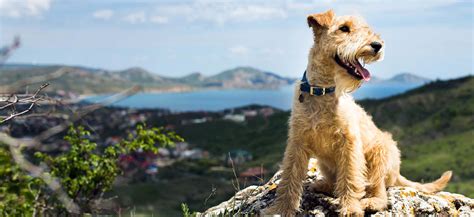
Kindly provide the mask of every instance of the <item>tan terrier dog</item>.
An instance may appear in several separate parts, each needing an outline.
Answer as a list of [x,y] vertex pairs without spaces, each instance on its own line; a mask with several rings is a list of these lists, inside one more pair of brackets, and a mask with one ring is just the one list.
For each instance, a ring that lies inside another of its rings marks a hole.
[[289,134],[282,167],[282,177],[277,189],[277,199],[265,213],[292,216],[296,214],[300,205],[303,181],[306,176],[309,158],[314,156],[318,161],[318,168],[324,177],[322,181],[312,184],[312,189],[333,194],[340,199],[340,214],[344,216],[351,215],[363,215],[365,209],[377,211],[385,209],[387,205],[387,197],[386,188],[392,186],[409,186],[425,192],[434,192],[442,190],[451,178],[451,171],[445,172],[440,179],[432,183],[422,184],[410,181],[400,174],[400,152],[390,133],[384,132],[376,127],[371,117],[347,93],[354,91],[365,81],[370,80],[370,72],[362,65],[383,59],[383,42],[378,34],[375,34],[361,18],[352,16],[335,17],[333,10],[322,13],[309,15],[307,21],[314,33],[314,44],[309,53],[308,64],[304,77],[296,86],[293,106],[289,124]]

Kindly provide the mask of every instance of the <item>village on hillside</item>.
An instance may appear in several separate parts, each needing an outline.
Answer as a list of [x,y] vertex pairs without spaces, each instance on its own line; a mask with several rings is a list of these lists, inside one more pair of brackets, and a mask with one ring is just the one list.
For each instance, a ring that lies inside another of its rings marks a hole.
[[[188,112],[178,113],[163,109],[148,109],[142,110],[126,108],[109,107],[100,109],[84,117],[78,124],[83,125],[92,132],[88,139],[102,147],[106,147],[119,143],[139,124],[147,124],[151,127],[162,127],[166,130],[173,131],[184,126],[197,125],[219,120],[242,124],[249,120],[259,117],[266,118],[281,110],[270,107],[262,106],[248,106],[248,107],[224,110],[219,112]],[[124,172],[119,182],[142,181],[153,181],[162,168],[172,165],[176,162],[184,160],[198,160],[210,158],[219,159],[222,167],[235,167],[253,159],[253,154],[247,150],[237,148],[213,157],[208,151],[184,140],[184,142],[175,143],[173,147],[159,148],[157,153],[140,151],[119,157],[119,164]],[[9,128],[5,126],[0,126],[1,133],[8,130],[14,137],[32,137],[47,129],[62,123],[67,116],[63,115],[46,115],[31,118],[14,120]],[[57,136],[52,138],[44,147],[40,147],[40,151],[55,155],[67,151],[70,146],[61,138]],[[257,181],[268,172],[266,168],[254,167],[238,173],[238,179],[250,182]],[[70,104],[68,109],[77,110],[86,105],[79,104]]]

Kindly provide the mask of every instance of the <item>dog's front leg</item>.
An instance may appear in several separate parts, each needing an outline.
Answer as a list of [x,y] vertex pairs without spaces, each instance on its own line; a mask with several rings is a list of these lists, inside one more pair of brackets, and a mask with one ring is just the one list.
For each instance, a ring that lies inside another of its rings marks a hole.
[[360,202],[360,199],[365,195],[365,178],[364,174],[365,168],[365,159],[363,153],[362,145],[360,140],[346,128],[343,132],[343,137],[338,152],[337,150],[338,156],[336,156],[337,172],[337,177],[335,193],[340,200],[340,216],[362,216],[364,212]]
[[309,154],[305,147],[302,143],[290,138],[288,142],[284,156],[282,168],[283,170],[280,181],[277,188],[277,196],[276,200],[270,208],[264,213],[269,214],[280,214],[283,216],[294,216],[298,210],[300,205],[303,181],[306,176],[308,168]]

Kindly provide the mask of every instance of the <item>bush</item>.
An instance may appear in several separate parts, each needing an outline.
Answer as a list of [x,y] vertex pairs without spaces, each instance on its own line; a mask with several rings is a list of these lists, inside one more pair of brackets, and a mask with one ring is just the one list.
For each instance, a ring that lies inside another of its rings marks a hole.
[[[121,172],[117,162],[120,155],[126,154],[137,151],[151,151],[156,153],[159,147],[173,146],[174,142],[182,141],[182,138],[171,132],[164,132],[162,128],[152,128],[148,129],[142,125],[138,125],[133,133],[128,134],[128,138],[115,145],[109,146],[102,150],[98,149],[97,144],[92,142],[87,137],[91,134],[81,126],[77,127],[71,126],[64,139],[71,145],[69,150],[57,156],[52,156],[36,151],[35,156],[50,168],[51,175],[58,178],[65,192],[79,206],[81,213],[94,213],[94,209],[91,205],[94,201],[102,197],[103,193],[110,190],[115,179]],[[19,214],[28,215],[36,211],[40,213],[47,209],[53,215],[66,211],[63,206],[55,197],[48,194],[40,194],[40,192],[49,192],[39,179],[35,179],[22,171],[13,162],[9,153],[6,149],[1,149],[0,160],[3,165],[0,169],[1,182],[0,187],[0,211],[5,215],[14,215]]]
[[41,181],[26,174],[15,164],[7,147],[3,145],[0,148],[0,216],[31,216],[35,209],[35,205],[39,205],[36,200],[37,195],[39,195],[39,185]]

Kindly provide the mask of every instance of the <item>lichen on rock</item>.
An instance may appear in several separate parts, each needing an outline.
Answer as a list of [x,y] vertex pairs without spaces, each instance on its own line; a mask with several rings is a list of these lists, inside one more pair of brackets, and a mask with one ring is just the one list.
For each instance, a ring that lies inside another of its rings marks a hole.
[[[372,216],[467,216],[465,217],[474,216],[474,199],[469,198],[459,194],[445,192],[441,192],[434,194],[425,193],[412,188],[404,187],[390,187],[387,192],[388,194],[388,208],[383,211],[368,213]],[[281,177],[281,171],[278,171],[265,185],[259,186],[250,186],[236,193],[236,195],[228,200],[199,214],[199,216],[224,216],[259,215],[263,210],[271,205],[276,196],[276,189]],[[308,172],[302,197],[300,215],[321,216],[338,216],[337,212],[339,200],[333,197],[320,193],[309,190],[308,184],[322,178],[316,168],[314,163],[310,162]]]

